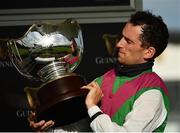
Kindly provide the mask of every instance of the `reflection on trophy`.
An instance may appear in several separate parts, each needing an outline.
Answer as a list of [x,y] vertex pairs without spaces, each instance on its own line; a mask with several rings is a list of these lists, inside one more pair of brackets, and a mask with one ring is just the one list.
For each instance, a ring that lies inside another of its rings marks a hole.
[[54,120],[57,125],[65,125],[77,121],[81,119],[87,115],[87,111],[85,105],[85,98],[88,90],[80,89],[80,87],[86,84],[86,83],[83,77],[73,72],[77,67],[81,60],[83,52],[83,44],[81,28],[75,19],[68,19],[63,22],[58,24],[46,23],[41,23],[32,25],[28,30],[21,38],[15,39],[8,39],[7,44],[10,58],[12,62],[18,71],[24,76],[33,81],[37,81],[38,85],[37,87],[26,87],[25,90],[27,96],[28,102],[31,108],[36,110],[38,119]]

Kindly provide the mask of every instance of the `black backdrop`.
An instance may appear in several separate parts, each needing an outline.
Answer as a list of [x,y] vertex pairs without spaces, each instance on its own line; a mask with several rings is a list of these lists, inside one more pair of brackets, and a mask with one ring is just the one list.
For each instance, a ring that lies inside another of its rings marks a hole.
[[[27,117],[30,111],[28,107],[26,96],[24,92],[24,87],[33,84],[17,72],[19,71],[14,68],[9,59],[0,59],[0,116],[0,131],[31,131],[27,121]],[[104,34],[120,34],[124,23],[99,23],[95,24],[81,24],[82,31],[83,35],[84,47],[84,52],[82,60],[80,64],[75,71],[77,73],[85,77],[88,83],[89,82],[98,76],[99,76],[112,67],[113,63],[111,59],[112,57],[108,52],[105,43],[104,39],[102,38]],[[16,35],[18,34],[18,30],[23,29],[15,26],[13,32],[5,29],[9,27],[2,27],[0,30],[0,35],[3,36],[11,34]]]

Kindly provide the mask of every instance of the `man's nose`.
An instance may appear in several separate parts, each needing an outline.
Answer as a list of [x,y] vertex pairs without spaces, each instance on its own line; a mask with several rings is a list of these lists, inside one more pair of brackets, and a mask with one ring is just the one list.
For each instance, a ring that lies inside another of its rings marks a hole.
[[123,38],[122,38],[117,42],[116,47],[122,47],[123,45]]

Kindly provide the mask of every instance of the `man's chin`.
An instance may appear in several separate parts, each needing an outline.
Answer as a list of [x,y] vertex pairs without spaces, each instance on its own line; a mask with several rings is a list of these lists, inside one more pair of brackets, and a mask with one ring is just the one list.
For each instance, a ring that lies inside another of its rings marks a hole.
[[123,62],[123,61],[118,59],[118,62],[122,64],[125,64],[125,62]]

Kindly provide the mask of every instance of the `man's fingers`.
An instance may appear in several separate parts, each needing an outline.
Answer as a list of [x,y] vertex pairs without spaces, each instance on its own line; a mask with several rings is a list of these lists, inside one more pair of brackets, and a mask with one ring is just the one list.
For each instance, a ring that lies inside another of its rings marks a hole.
[[54,122],[51,120],[47,122],[39,129],[42,131],[46,131],[47,130],[54,125]]
[[91,89],[99,87],[98,83],[94,81],[89,84],[81,87],[82,89],[86,89],[91,90]]
[[81,89],[86,89],[90,90],[94,88],[93,87],[86,85],[87,86],[82,86]]
[[42,120],[38,122],[35,121],[36,117],[36,116],[35,112],[31,112],[28,117],[29,126],[33,129],[32,130],[36,131],[40,131],[40,132],[48,130],[48,129],[54,125],[54,122],[51,120],[47,122],[44,120]]
[[31,128],[36,129],[42,126],[44,126],[42,125],[46,123],[44,122],[46,121],[42,120],[41,121],[36,123],[33,121],[31,121],[29,125],[31,126],[29,127],[33,127]]
[[95,81],[94,80],[94,85],[98,87],[99,87],[99,84]]

